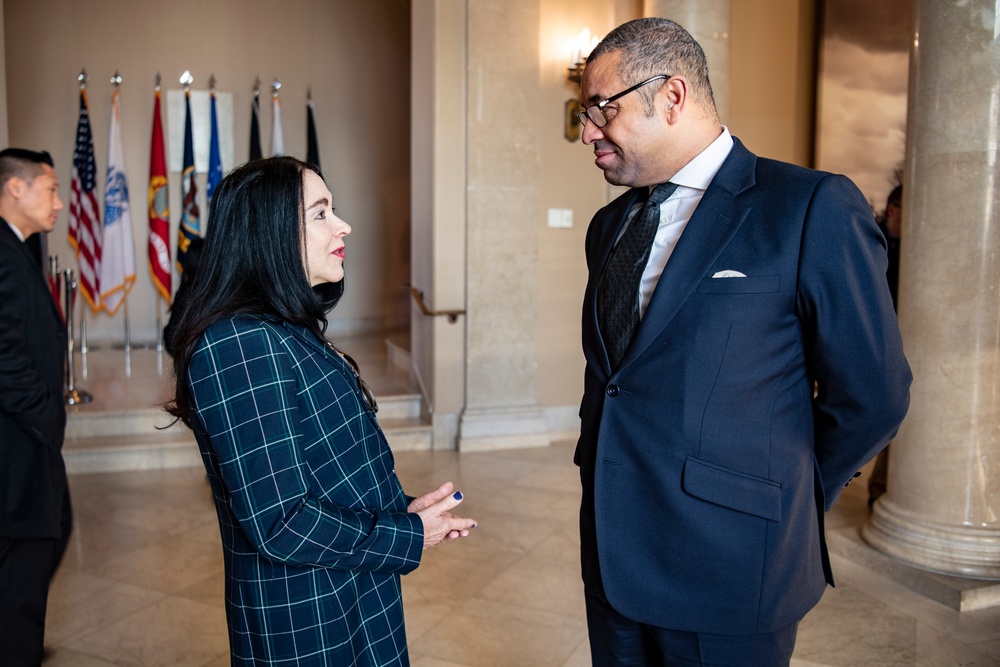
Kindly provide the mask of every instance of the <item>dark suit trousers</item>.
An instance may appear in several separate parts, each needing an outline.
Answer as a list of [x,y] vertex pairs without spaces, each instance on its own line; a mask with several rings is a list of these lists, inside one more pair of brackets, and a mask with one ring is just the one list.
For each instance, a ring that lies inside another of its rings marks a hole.
[[798,624],[768,634],[737,636],[672,630],[635,622],[621,615],[599,596],[587,591],[586,596],[587,615],[593,667],[748,667],[788,667],[794,647]]
[[71,506],[68,493],[64,497],[62,520],[62,537],[58,539],[36,539],[20,540],[0,536],[0,667],[38,667],[42,661],[44,641],[44,630],[49,584],[65,552],[72,525]]

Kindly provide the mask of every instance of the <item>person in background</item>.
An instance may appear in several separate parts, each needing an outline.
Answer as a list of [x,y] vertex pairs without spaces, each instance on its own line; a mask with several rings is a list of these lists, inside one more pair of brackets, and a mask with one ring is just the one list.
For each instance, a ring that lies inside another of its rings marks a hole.
[[[902,224],[902,185],[897,185],[890,193],[887,199],[885,215],[879,226],[886,240],[887,267],[886,278],[891,295],[894,309],[898,312],[898,280],[901,230]],[[888,461],[890,444],[877,455],[868,483],[868,505],[871,509],[876,501],[887,491]]]
[[33,235],[51,232],[63,205],[58,195],[58,182],[49,153],[12,148],[0,151],[0,357],[0,667],[36,667],[43,660],[44,630],[49,584],[64,554],[72,526],[72,511],[62,450],[66,421],[63,393],[66,331],[40,266],[24,244]]
[[326,315],[343,292],[345,241],[351,226],[335,215],[332,197],[317,168],[289,156],[251,160],[225,177],[214,194],[202,262],[174,336],[176,392],[168,411],[193,429],[212,485],[223,542],[226,578],[225,592],[232,665],[408,665],[400,577],[419,566],[423,549],[468,535],[475,522],[450,513],[463,497],[449,482],[417,498],[405,495],[395,472],[392,454],[376,418],[377,403],[352,361],[324,338]]
[[664,18],[646,18],[623,24],[607,35],[588,57],[582,81],[582,138],[608,182],[632,188],[594,215],[585,246],[589,277],[584,297],[582,330],[585,370],[580,437],[575,456],[582,480],[581,555],[593,665],[731,665],[765,667],[790,664],[799,622],[833,581],[823,528],[824,515],[856,472],[893,437],[907,411],[911,378],[885,278],[884,242],[865,199],[849,179],[755,156],[719,122],[702,47],[679,25]]
[[897,185],[888,195],[884,219],[880,222],[879,226],[886,240],[886,249],[888,261],[886,276],[893,303],[894,310],[898,310],[897,298],[901,231],[902,223],[902,185]]

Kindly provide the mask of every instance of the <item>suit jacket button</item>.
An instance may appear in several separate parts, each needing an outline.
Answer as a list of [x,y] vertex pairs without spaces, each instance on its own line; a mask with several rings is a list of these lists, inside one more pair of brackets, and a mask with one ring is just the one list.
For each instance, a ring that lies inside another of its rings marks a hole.
[[616,385],[610,385],[607,389],[607,395],[610,397],[615,397],[619,395],[619,387]]

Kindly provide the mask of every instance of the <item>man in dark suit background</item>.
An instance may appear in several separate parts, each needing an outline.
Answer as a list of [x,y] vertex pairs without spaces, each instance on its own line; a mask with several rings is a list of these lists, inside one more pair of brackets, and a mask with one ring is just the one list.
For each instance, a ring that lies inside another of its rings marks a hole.
[[[898,312],[898,281],[902,218],[902,185],[898,185],[888,194],[884,217],[879,222],[879,227],[885,237],[888,263],[886,275],[894,309]],[[868,482],[868,503],[870,510],[887,489],[889,445],[878,454]]]
[[38,666],[42,659],[46,605],[50,580],[64,552],[71,528],[71,512],[62,452],[66,415],[63,400],[63,377],[67,336],[41,269],[23,243],[33,235],[51,231],[63,206],[57,193],[58,183],[49,154],[17,149],[0,150],[0,360],[0,667]]
[[897,301],[901,230],[902,224],[902,197],[903,189],[902,185],[897,185],[890,193],[887,198],[884,218],[879,221],[879,227],[885,237],[888,261],[887,272],[887,279],[894,307],[898,312],[898,299]]
[[611,32],[589,56],[582,83],[583,134],[608,182],[633,188],[594,215],[585,241],[589,275],[583,306],[583,345],[586,361],[581,434],[575,458],[583,481],[580,537],[593,665],[788,665],[799,622],[832,581],[822,519],[856,471],[891,439],[906,413],[911,378],[886,282],[884,242],[863,196],[848,179],[754,156],[719,123],[702,48],[677,23],[656,18],[632,21]]

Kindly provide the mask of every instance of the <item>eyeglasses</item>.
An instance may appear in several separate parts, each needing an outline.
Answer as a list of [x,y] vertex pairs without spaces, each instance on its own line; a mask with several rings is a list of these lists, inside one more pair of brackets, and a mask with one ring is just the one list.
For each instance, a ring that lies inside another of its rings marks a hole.
[[658,75],[643,81],[596,104],[576,113],[581,126],[585,126],[588,119],[598,128],[603,128],[608,124],[609,120],[604,110],[607,105],[636,90],[652,82],[662,79],[670,79],[672,75],[667,75]]
[[374,413],[378,413],[378,405],[374,394],[369,386],[360,375],[359,367],[355,360],[348,354],[340,352],[342,356],[348,363],[352,369],[368,406]]

